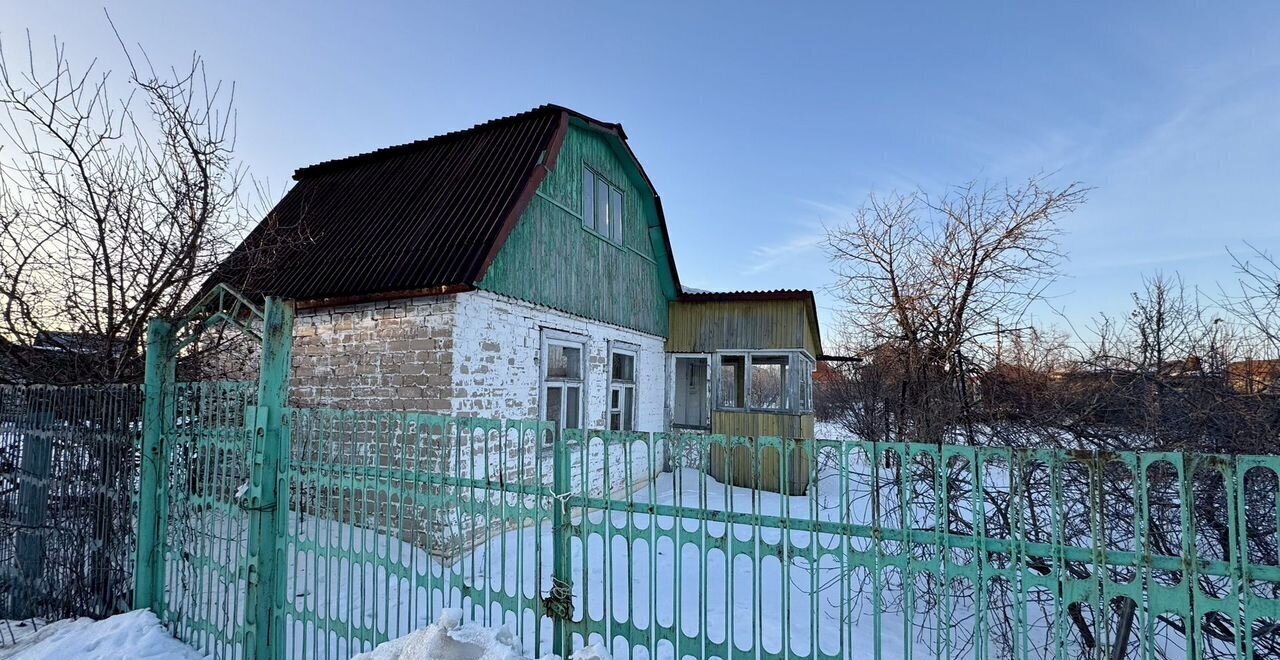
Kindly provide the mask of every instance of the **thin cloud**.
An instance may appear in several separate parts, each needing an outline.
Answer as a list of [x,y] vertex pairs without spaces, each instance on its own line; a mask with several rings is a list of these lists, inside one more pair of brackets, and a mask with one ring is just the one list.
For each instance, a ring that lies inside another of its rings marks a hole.
[[825,232],[816,230],[808,233],[795,236],[780,244],[774,244],[756,247],[752,252],[752,256],[754,263],[745,270],[746,274],[757,274],[771,270],[816,252],[826,236]]

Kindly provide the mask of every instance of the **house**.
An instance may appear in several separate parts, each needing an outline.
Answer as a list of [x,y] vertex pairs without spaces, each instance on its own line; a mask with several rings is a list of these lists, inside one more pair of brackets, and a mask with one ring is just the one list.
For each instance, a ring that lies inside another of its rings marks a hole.
[[659,196],[618,124],[599,121],[564,107],[549,105],[433,138],[305,167],[295,172],[296,185],[211,278],[254,296],[273,295],[297,300],[292,397],[297,405],[343,408],[404,409],[500,419],[545,419],[562,428],[653,431],[678,430],[743,435],[813,436],[811,375],[822,352],[813,294],[808,291],[698,293],[682,290]]
[[39,331],[30,343],[15,343],[0,336],[0,383],[67,385],[111,382],[113,374],[122,364],[128,367],[128,360],[123,360],[124,342],[110,340],[105,335],[83,332]]
[[1280,360],[1274,359],[1255,359],[1251,358],[1232,362],[1226,366],[1226,377],[1230,388],[1235,392],[1243,394],[1251,394],[1274,393],[1280,386]]

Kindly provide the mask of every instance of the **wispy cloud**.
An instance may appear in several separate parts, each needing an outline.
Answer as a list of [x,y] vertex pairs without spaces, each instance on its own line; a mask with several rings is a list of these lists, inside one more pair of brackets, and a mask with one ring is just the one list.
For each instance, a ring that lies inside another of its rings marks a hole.
[[744,273],[752,275],[772,270],[781,266],[794,263],[799,260],[817,255],[820,251],[820,246],[826,235],[822,228],[810,228],[810,231],[793,236],[781,243],[759,246],[752,251],[752,263],[745,269]]

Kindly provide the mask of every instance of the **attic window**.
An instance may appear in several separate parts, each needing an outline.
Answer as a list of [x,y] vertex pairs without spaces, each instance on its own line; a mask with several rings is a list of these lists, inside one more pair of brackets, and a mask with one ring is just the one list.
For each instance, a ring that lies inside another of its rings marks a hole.
[[582,214],[584,227],[616,243],[623,243],[623,196],[622,191],[592,169],[584,167],[583,172]]

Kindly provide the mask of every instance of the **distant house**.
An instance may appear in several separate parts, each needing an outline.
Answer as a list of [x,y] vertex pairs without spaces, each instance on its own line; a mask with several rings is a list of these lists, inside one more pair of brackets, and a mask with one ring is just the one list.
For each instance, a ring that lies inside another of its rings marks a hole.
[[1247,359],[1229,363],[1226,370],[1228,383],[1232,390],[1244,394],[1274,393],[1280,389],[1280,360],[1274,359]]
[[302,405],[416,410],[493,418],[550,420],[559,427],[654,431],[680,429],[732,434],[813,437],[811,377],[822,351],[813,294],[808,291],[693,293],[682,290],[660,200],[619,124],[601,122],[564,107],[549,105],[456,132],[307,167],[295,172],[296,185],[211,279],[256,296],[273,295],[298,300],[294,350],[294,401]]
[[84,332],[42,331],[29,343],[14,343],[0,336],[0,383],[69,385],[74,384],[103,382],[104,364],[114,364],[123,353],[123,342],[110,342],[105,335]]

